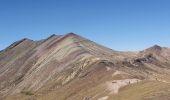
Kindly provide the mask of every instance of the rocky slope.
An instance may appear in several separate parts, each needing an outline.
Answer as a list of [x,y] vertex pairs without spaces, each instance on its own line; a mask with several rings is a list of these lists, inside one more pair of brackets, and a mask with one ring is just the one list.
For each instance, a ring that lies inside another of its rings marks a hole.
[[39,41],[35,41],[28,39],[23,39],[14,43],[7,48],[0,52],[0,99],[5,100],[159,100],[161,99],[166,100],[170,100],[170,85],[169,81],[170,63],[170,49],[156,45],[145,50],[138,52],[123,52],[115,51],[95,43],[89,40],[77,35],[73,33],[70,33],[65,35],[53,35],[46,39]]

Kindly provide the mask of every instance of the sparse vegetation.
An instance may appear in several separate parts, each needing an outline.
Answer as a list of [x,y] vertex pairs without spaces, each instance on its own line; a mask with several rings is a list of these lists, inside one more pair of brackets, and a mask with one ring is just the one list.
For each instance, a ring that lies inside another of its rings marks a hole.
[[21,91],[21,94],[28,95],[35,95],[30,91]]

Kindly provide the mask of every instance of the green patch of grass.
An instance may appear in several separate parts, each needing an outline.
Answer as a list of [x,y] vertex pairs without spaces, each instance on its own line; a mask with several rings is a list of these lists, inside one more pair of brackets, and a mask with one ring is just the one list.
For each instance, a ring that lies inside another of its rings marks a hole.
[[35,95],[30,91],[21,91],[21,94],[27,95],[32,96],[30,95]]

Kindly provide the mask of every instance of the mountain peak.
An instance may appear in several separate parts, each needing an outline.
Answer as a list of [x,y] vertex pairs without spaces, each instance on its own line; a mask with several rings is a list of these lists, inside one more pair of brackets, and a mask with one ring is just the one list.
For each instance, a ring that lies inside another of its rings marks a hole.
[[148,49],[152,50],[156,51],[154,50],[158,51],[159,49],[159,52],[162,48],[162,47],[158,45],[155,45],[153,46]]
[[13,48],[24,42],[33,42],[33,40],[26,38],[24,38],[20,40],[15,42],[5,49],[7,49],[8,50]]
[[69,35],[78,35],[72,32],[66,34]]
[[82,36],[75,34],[77,33],[69,32],[71,33],[66,33],[68,34],[64,35],[64,38],[71,37],[79,39],[86,39],[84,37],[80,37]]
[[53,38],[62,36],[60,35],[53,34],[51,35],[47,38],[47,40]]
[[54,37],[57,35],[53,34],[49,36],[49,38]]
[[64,36],[68,37],[66,36],[71,36],[80,37],[80,36],[72,32],[68,33]]
[[24,38],[19,41],[20,42],[29,41],[33,41],[33,40],[26,38]]
[[155,48],[161,48],[161,46],[160,46],[156,44],[157,45],[152,46]]
[[147,53],[151,54],[154,54],[159,55],[162,50],[162,47],[158,45],[155,45],[151,47],[146,49],[140,53],[149,54]]

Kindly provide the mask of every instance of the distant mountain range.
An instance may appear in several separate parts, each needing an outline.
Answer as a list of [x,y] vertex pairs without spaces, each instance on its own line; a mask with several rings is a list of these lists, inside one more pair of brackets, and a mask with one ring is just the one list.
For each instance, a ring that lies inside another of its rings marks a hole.
[[63,35],[52,35],[48,38],[43,40],[38,41],[34,41],[26,38],[16,42],[12,44],[8,47],[0,52],[0,100],[170,100],[170,49],[156,45],[142,51],[136,52],[123,52],[112,50],[94,42],[70,32],[69,34]]

